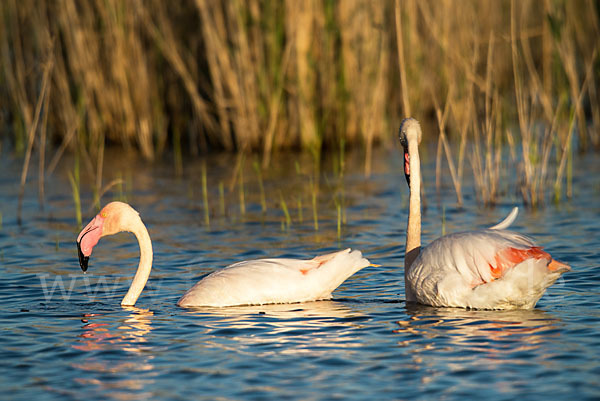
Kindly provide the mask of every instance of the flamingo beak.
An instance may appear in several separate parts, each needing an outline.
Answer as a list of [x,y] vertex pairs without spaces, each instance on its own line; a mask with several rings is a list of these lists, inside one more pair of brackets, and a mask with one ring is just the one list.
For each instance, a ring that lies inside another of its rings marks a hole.
[[97,244],[102,235],[104,218],[99,215],[97,215],[80,233],[77,238],[77,246],[80,266],[83,272],[86,272],[88,267],[89,258],[92,252],[93,247]]
[[88,266],[89,256],[85,256],[81,250],[81,246],[79,241],[77,241],[77,245],[79,260],[80,266],[83,272],[87,272]]
[[409,162],[410,158],[407,147],[404,147],[404,167],[405,177],[407,181],[407,183],[410,187],[410,166]]

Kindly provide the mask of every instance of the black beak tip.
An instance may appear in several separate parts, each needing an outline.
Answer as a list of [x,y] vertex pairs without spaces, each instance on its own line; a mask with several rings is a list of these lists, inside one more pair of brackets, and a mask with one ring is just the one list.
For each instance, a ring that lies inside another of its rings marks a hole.
[[79,259],[80,266],[83,272],[86,272],[88,268],[88,266],[89,256],[85,256],[82,252],[81,249],[80,244],[81,243],[77,242],[77,246]]

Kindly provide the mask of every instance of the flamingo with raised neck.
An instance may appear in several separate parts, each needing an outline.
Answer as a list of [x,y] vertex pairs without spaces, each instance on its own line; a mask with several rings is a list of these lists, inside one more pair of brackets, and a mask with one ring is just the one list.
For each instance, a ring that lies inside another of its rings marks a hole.
[[402,121],[399,132],[399,138],[404,150],[404,170],[410,193],[404,269],[406,301],[441,307],[466,307],[480,309],[532,309],[548,287],[554,283],[564,272],[570,270],[569,266],[554,259],[530,238],[521,234],[506,230],[516,218],[518,211],[516,206],[503,221],[490,228],[449,234],[435,240],[425,248],[421,248],[421,173],[418,147],[421,141],[422,134],[419,122],[413,118],[407,118]]
[[[184,307],[199,306],[213,306],[256,305],[278,303],[295,303],[330,299],[334,290],[351,275],[372,264],[357,250],[345,250],[318,256],[309,260],[287,259],[263,259],[240,262],[215,271],[202,279],[182,296],[177,304]],[[94,247],[101,237],[112,235],[123,231],[132,232],[138,240],[140,251],[140,258],[138,268],[128,291],[120,304],[124,306],[133,306],[143,291],[151,271],[153,258],[152,243],[147,230],[138,213],[128,204],[121,202],[111,202],[105,206],[78,235],[77,242],[80,265],[83,271],[87,271],[90,256]]]

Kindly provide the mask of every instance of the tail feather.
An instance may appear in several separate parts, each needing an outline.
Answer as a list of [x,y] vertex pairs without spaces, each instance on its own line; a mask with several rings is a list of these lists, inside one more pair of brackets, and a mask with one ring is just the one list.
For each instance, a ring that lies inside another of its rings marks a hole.
[[518,207],[514,207],[512,210],[505,219],[490,228],[490,229],[497,230],[503,230],[507,228],[513,223],[516,218],[518,214]]

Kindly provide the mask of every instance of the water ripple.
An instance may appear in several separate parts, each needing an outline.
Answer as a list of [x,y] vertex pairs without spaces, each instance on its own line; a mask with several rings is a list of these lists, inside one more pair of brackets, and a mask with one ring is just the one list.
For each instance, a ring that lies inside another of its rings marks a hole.
[[[101,240],[85,276],[79,269],[74,241],[77,234],[67,174],[48,177],[45,210],[40,211],[35,191],[37,183],[27,184],[22,225],[16,222],[16,179],[0,178],[2,225],[0,229],[0,331],[0,356],[3,362],[0,384],[12,400],[55,400],[93,398],[110,400],[183,399],[239,399],[334,400],[491,398],[497,400],[600,399],[600,256],[600,217],[595,164],[583,159],[586,173],[574,183],[578,196],[569,203],[536,211],[522,210],[514,228],[535,236],[556,258],[571,264],[573,269],[548,290],[535,310],[501,312],[428,307],[404,303],[403,258],[407,194],[399,160],[384,156],[376,173],[368,180],[351,166],[339,187],[335,175],[325,171],[317,204],[319,230],[314,230],[310,188],[306,174],[286,174],[284,168],[265,175],[265,191],[285,195],[293,222],[287,227],[280,203],[270,202],[266,214],[261,210],[258,186],[250,179],[246,186],[246,214],[241,216],[238,192],[227,192],[226,215],[221,214],[216,183],[229,177],[228,163],[218,162],[209,180],[210,226],[204,222],[199,178],[191,171],[182,178],[175,178],[169,166],[135,166],[135,181],[126,195],[144,217],[153,240],[156,261],[148,284],[136,307],[120,307],[138,260],[138,246],[129,233]],[[376,266],[361,270],[338,288],[332,301],[254,307],[181,309],[174,305],[178,298],[202,276],[239,260],[272,256],[305,258],[346,247],[361,249]],[[508,201],[491,210],[477,208],[471,184],[465,186],[465,206],[456,208],[451,187],[435,194],[433,165],[425,165],[425,186],[431,202],[423,218],[423,240],[425,244],[443,232],[485,226],[500,220],[515,203]],[[343,188],[345,220],[338,239],[336,199],[340,195]],[[107,163],[106,176],[134,174],[115,170],[120,164]],[[92,205],[92,190],[82,186],[83,205]],[[6,171],[20,171],[0,160]],[[84,221],[95,212],[84,208]]]

